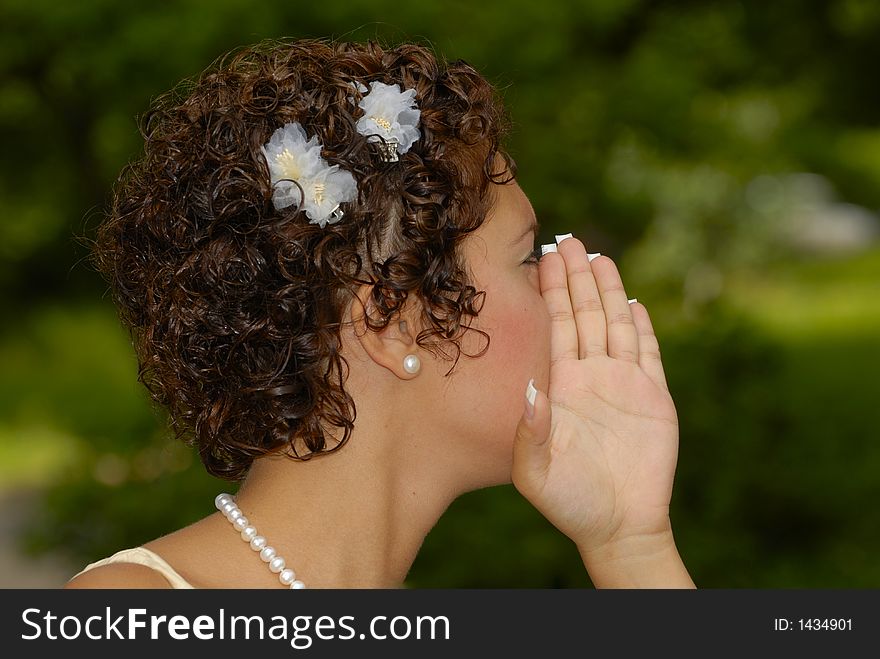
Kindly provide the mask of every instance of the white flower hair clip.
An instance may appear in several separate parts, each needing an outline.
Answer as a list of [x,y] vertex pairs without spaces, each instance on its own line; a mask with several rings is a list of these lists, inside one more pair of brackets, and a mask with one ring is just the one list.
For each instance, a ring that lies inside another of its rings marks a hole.
[[329,166],[321,156],[322,145],[318,142],[317,135],[308,140],[305,131],[298,122],[290,122],[276,130],[262,149],[269,167],[275,208],[279,210],[296,204],[305,211],[310,223],[319,224],[321,228],[339,221],[343,214],[339,204],[357,199],[358,191],[356,180],[352,174],[336,165]]
[[384,137],[383,160],[387,162],[395,162],[399,160],[398,155],[407,152],[412,145],[421,135],[419,130],[420,112],[415,100],[416,89],[408,89],[403,92],[398,84],[388,85],[379,81],[373,81],[369,87],[359,82],[351,82],[363,96],[358,105],[364,111],[364,115],[357,121],[356,128],[359,133],[368,137],[368,141],[381,142]]

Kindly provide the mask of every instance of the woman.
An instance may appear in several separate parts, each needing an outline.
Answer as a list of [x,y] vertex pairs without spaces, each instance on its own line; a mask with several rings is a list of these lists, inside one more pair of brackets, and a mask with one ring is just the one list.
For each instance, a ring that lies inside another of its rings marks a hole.
[[123,322],[130,327],[143,381],[155,401],[168,408],[173,428],[196,448],[209,474],[242,483],[235,496],[217,495],[216,510],[194,524],[87,566],[66,587],[209,588],[399,588],[428,532],[455,498],[468,491],[509,482],[575,544],[596,587],[694,587],[675,546],[668,512],[678,448],[678,423],[646,307],[627,299],[614,261],[588,252],[571,233],[533,251],[538,220],[515,178],[517,165],[500,144],[510,124],[495,88],[463,60],[447,63],[421,45],[384,46],[311,39],[260,44],[224,58],[189,86],[159,98],[142,123],[146,152],[119,177],[110,214],[98,231],[93,260],[108,281]]

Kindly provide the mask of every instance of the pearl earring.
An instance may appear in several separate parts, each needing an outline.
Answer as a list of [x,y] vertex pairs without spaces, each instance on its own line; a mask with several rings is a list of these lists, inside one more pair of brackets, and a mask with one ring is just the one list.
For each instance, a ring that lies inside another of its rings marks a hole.
[[420,368],[420,360],[418,356],[414,354],[409,354],[404,358],[403,363],[404,369],[409,373],[413,374],[418,372]]

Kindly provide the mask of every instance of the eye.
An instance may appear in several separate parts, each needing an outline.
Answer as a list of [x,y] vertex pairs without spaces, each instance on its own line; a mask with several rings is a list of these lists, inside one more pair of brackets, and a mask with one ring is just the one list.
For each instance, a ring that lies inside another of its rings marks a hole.
[[542,255],[542,251],[540,245],[532,250],[527,258],[523,262],[523,264],[537,265]]

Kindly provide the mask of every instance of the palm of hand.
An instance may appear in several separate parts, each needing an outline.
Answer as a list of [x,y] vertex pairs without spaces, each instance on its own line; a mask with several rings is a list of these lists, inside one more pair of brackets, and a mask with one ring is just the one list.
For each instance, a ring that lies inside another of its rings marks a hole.
[[[584,360],[557,361],[551,369],[549,393],[552,410],[549,455],[541,497],[553,508],[564,511],[562,531],[572,538],[590,538],[599,545],[623,534],[661,531],[668,516],[678,447],[678,423],[675,408],[668,391],[657,385],[636,363],[596,355]],[[581,496],[573,497],[572,492],[580,490]]]

